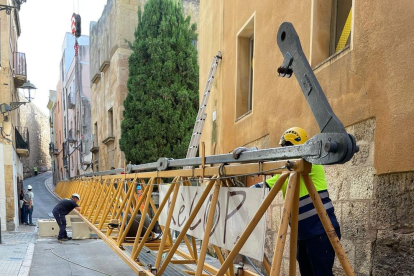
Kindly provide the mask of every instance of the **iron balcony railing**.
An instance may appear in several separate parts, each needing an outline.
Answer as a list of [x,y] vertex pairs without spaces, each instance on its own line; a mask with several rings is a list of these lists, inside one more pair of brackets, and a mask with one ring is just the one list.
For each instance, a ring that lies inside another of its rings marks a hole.
[[57,155],[59,151],[57,150],[59,149],[55,148],[55,144],[52,142],[50,142],[49,145],[49,154],[52,155]]
[[28,128],[24,127],[15,127],[16,144],[16,148],[19,149],[26,149],[30,151],[29,135],[29,131]]
[[67,142],[70,143],[76,143],[77,141],[76,137],[75,136],[75,128],[74,130],[73,128],[69,130],[68,133],[68,137]]
[[72,129],[70,129],[68,133],[68,135],[69,139],[73,139],[74,137],[74,130]]
[[27,67],[25,53],[15,52],[14,55],[14,74],[16,75],[23,76],[27,76]]

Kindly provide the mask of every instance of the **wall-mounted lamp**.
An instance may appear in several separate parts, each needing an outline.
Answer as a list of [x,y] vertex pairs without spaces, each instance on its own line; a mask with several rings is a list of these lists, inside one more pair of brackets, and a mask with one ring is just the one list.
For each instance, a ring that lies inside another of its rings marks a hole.
[[20,5],[26,2],[28,0],[13,0],[13,2],[15,5],[16,6],[0,5],[0,11],[5,10],[6,12],[6,14],[11,14],[12,9],[15,9],[20,10]]
[[26,103],[30,103],[33,98],[34,100],[34,94],[36,93],[31,94],[31,90],[36,90],[37,88],[29,81],[25,82],[20,88],[25,90],[25,94],[24,92],[25,98],[29,101],[27,102],[11,102],[9,106],[5,103],[0,104],[0,111],[4,118],[4,121],[8,121],[9,112],[18,108],[22,105],[25,105]]
[[8,117],[11,110],[12,110],[10,106],[4,103],[0,104],[0,112],[3,116],[4,117],[4,121],[8,122]]

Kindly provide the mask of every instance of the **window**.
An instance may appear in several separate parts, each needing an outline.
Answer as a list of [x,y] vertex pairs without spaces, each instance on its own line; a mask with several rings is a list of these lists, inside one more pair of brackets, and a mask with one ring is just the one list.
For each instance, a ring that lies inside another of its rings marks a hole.
[[313,0],[312,10],[311,41],[311,48],[310,63],[312,67],[317,65],[336,53],[340,51],[351,44],[352,14],[352,0]]
[[64,111],[66,109],[65,100],[66,95],[65,90],[64,88],[63,90],[63,105]]
[[236,101],[236,118],[239,118],[252,110],[254,83],[254,16],[252,16],[237,35],[237,66]]
[[346,46],[350,44],[350,40],[352,15],[352,0],[333,0],[332,8],[331,27],[331,44],[330,53],[331,55],[341,50]]
[[94,146],[98,146],[98,140],[99,142],[98,135],[98,126],[97,121],[94,125],[94,142],[93,140]]
[[113,108],[112,108],[108,110],[108,137],[113,136]]

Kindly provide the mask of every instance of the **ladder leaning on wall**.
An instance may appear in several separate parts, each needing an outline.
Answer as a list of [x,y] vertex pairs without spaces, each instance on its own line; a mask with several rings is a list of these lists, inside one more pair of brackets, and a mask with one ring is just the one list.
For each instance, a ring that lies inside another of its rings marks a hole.
[[201,102],[196,119],[195,124],[187,153],[186,158],[196,157],[197,152],[199,145],[202,132],[207,115],[206,112],[207,105],[215,76],[216,72],[219,62],[222,58],[220,50],[215,57],[214,55],[209,73]]

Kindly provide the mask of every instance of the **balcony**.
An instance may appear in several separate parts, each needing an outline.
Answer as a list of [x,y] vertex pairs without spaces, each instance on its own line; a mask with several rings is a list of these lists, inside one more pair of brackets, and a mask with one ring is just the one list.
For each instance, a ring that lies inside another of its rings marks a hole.
[[96,135],[94,133],[93,138],[93,144],[91,150],[90,148],[90,152],[95,153],[99,151],[99,145],[98,140]]
[[70,129],[68,133],[68,137],[67,141],[70,143],[75,143],[78,141],[75,138],[75,131],[74,129]]
[[98,83],[100,81],[101,77],[101,73],[96,73],[93,77],[91,81],[93,85],[93,83]]
[[15,127],[15,132],[16,150],[19,157],[29,157],[30,153],[29,133],[28,129],[25,127]]
[[59,150],[55,148],[54,144],[55,143],[51,142],[49,144],[49,152],[50,156],[57,155],[59,154]]
[[67,96],[67,103],[68,109],[74,109],[75,107],[76,101],[75,99],[76,97],[74,92],[69,92]]
[[68,145],[70,145],[66,142],[64,142],[62,143],[63,155],[63,164],[64,168],[67,168],[68,166],[68,157],[67,159],[68,151]]
[[115,138],[114,136],[110,135],[101,142],[106,145],[107,145],[112,142],[114,142]]
[[14,72],[13,76],[14,76],[15,87],[18,88],[22,86],[27,80],[27,69],[25,53],[15,52],[13,55],[13,68]]
[[110,63],[111,62],[106,60],[104,61],[103,61],[99,69],[100,72],[105,72],[109,67]]

